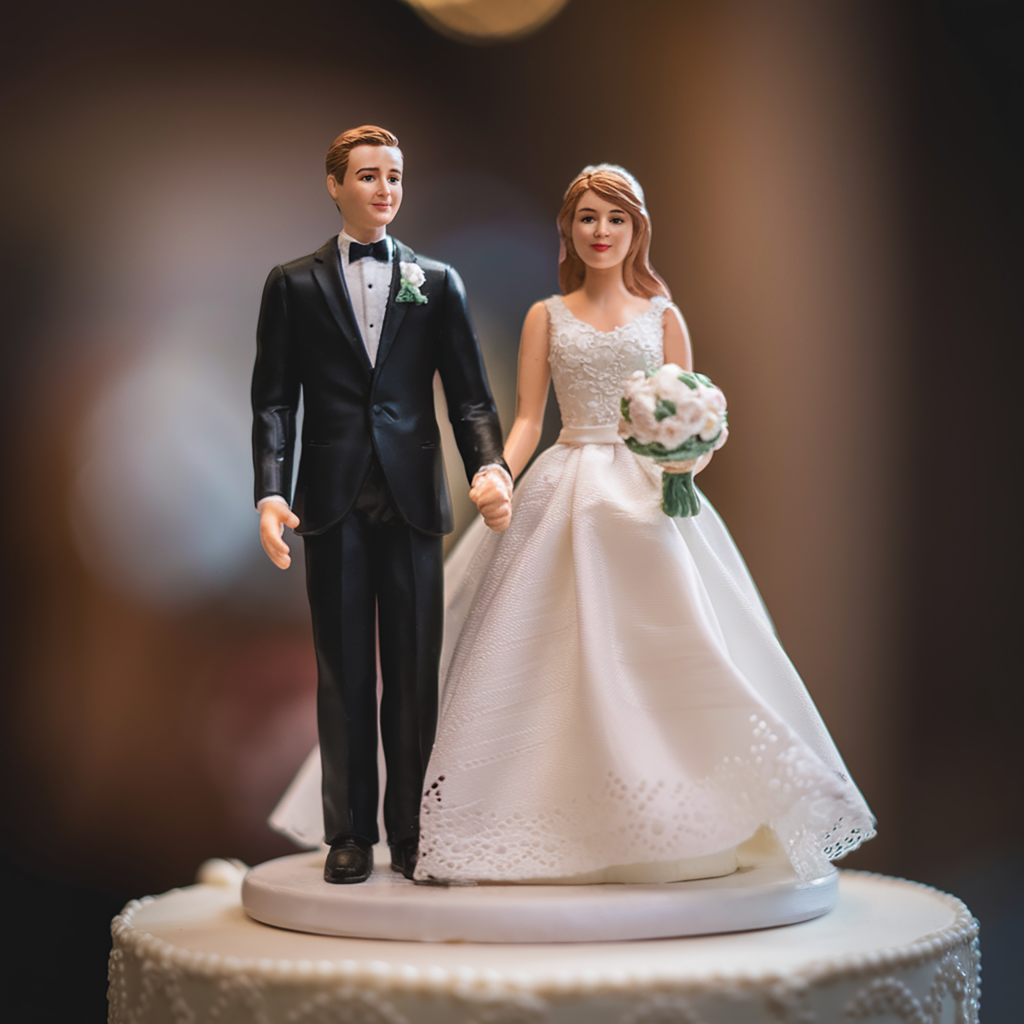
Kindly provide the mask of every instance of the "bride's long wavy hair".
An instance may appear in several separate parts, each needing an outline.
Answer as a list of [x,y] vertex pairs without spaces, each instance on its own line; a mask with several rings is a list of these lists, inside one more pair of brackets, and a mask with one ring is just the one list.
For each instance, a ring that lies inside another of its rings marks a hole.
[[633,225],[633,237],[623,264],[623,282],[630,293],[646,298],[659,295],[671,298],[670,289],[649,263],[651,224],[645,205],[642,188],[634,177],[621,166],[610,164],[586,166],[568,187],[557,221],[562,243],[559,271],[559,282],[564,295],[581,288],[587,267],[575,250],[572,238],[572,227],[578,202],[586,191],[593,190],[600,198],[629,213]]

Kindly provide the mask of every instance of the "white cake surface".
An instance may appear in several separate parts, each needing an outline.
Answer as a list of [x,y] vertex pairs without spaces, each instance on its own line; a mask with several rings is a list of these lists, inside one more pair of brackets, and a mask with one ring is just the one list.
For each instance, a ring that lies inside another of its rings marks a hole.
[[924,1024],[967,1024],[978,1020],[979,984],[978,924],[959,900],[919,884],[858,872],[840,871],[839,902],[831,913],[810,921],[773,929],[698,937],[623,942],[502,944],[436,943],[342,938],[286,931],[254,922],[243,910],[240,897],[241,872],[223,867],[204,873],[211,881],[130,903],[112,925],[114,944],[110,964],[110,1019],[114,1024],[206,1021],[313,1024],[757,1024],[780,1021],[801,1024],[862,1020]]

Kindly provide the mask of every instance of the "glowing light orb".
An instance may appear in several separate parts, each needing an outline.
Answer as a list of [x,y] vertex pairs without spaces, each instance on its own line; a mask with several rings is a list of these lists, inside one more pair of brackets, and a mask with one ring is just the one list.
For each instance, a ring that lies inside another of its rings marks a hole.
[[461,41],[481,44],[502,42],[523,37],[539,28],[558,13],[568,0],[406,0],[428,24],[443,34]]

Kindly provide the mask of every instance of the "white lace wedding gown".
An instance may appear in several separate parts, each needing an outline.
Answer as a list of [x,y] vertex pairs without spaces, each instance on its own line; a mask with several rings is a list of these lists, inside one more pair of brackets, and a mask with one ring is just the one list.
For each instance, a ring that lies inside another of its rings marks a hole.
[[[873,834],[873,821],[802,682],[782,649],[744,563],[722,522],[705,498],[698,516],[672,520],[661,511],[660,469],[631,453],[616,435],[623,381],[635,370],[661,366],[663,298],[625,326],[604,333],[575,318],[557,296],[548,300],[551,372],[564,426],[558,444],[541,454],[516,487],[510,528],[498,535],[475,520],[446,564],[446,616],[438,733],[426,775],[417,879],[520,881],[659,881],[724,874],[736,868],[736,848],[764,827],[771,828],[799,875],[809,878]],[[307,780],[292,788],[272,820],[287,832],[304,788],[307,808],[319,800],[317,766],[310,759]]]

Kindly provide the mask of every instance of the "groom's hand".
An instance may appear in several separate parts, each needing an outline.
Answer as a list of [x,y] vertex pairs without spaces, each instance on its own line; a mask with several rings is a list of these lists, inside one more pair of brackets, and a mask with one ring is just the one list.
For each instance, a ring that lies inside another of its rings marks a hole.
[[281,569],[287,569],[291,563],[290,549],[283,539],[283,531],[285,526],[293,529],[299,525],[299,519],[291,510],[283,499],[267,498],[260,502],[260,536],[263,547],[271,561]]
[[476,505],[487,526],[497,532],[503,532],[508,526],[511,520],[511,480],[501,468],[493,467],[479,471],[474,477],[469,495]]

